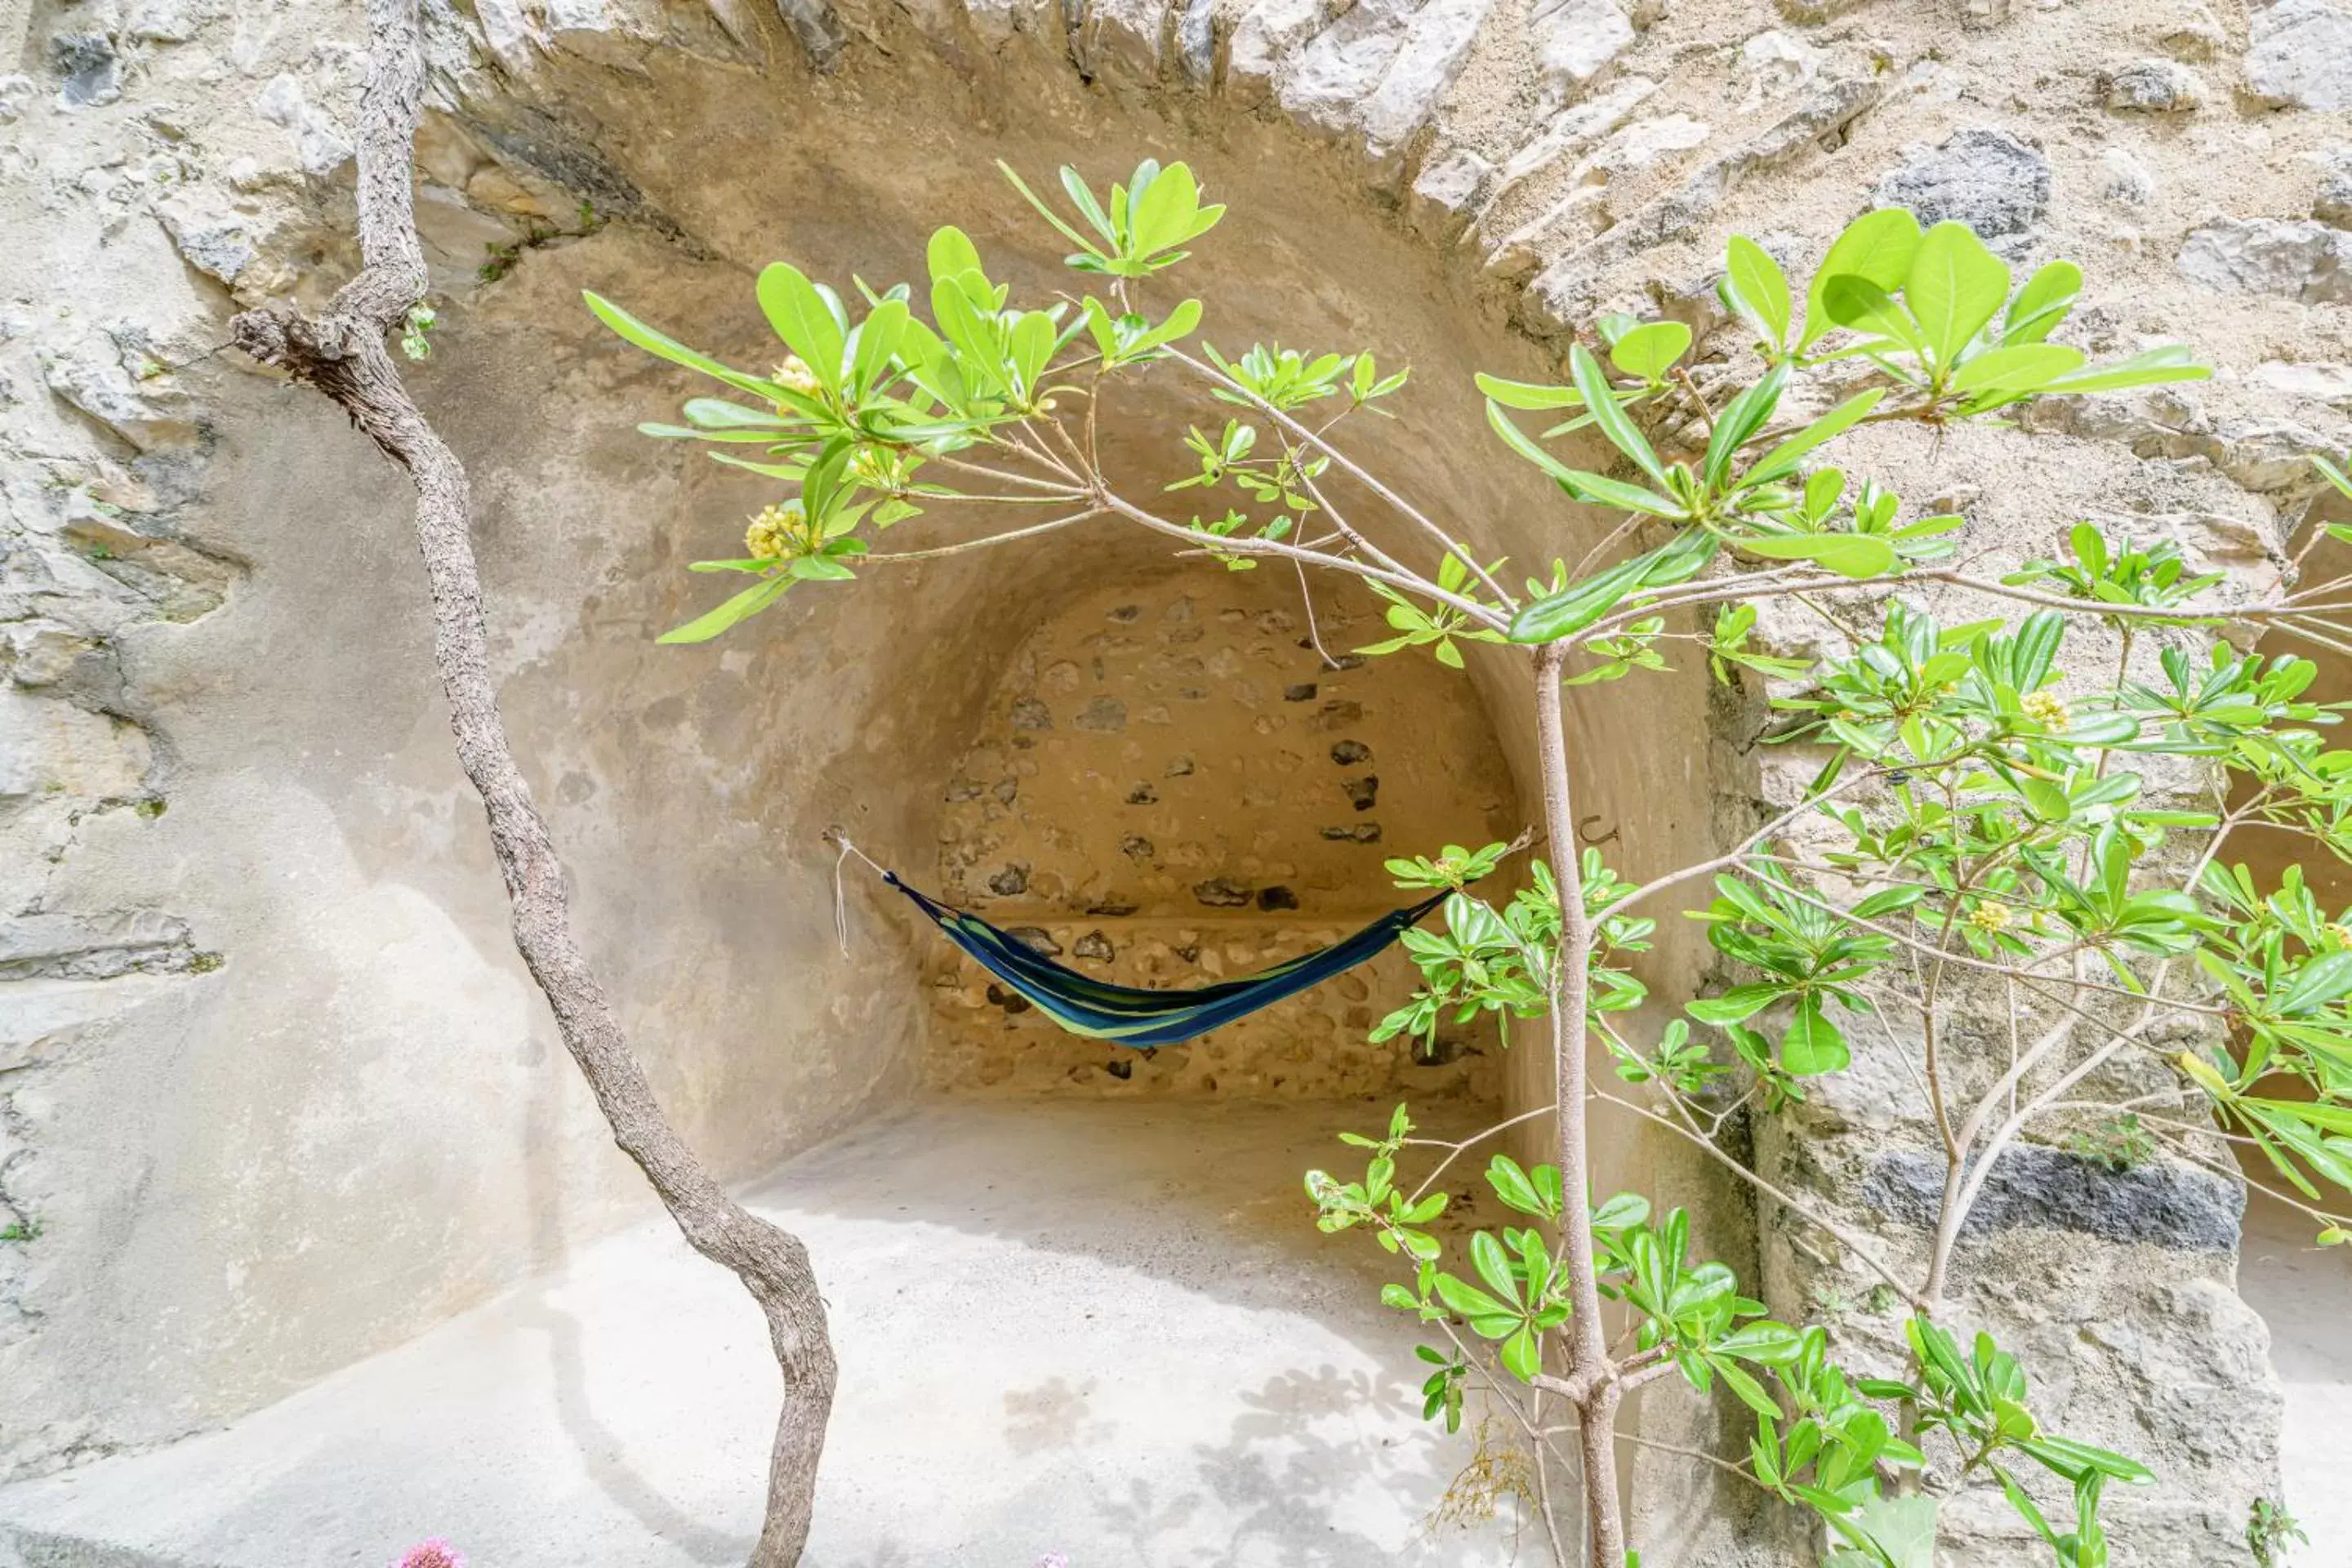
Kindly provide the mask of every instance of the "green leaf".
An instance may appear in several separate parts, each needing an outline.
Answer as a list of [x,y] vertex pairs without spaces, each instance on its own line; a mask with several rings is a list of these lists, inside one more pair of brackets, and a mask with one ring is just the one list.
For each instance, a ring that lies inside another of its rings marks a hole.
[[1852,1528],[1882,1554],[1887,1568],[1935,1568],[1939,1501],[1931,1495],[1870,1498],[1838,1522]]
[[1648,442],[1618,403],[1601,365],[1581,343],[1571,344],[1570,358],[1572,381],[1584,398],[1599,430],[1621,451],[1658,484],[1666,485],[1665,471]]
[[1841,1032],[1829,1021],[1819,996],[1809,995],[1801,1000],[1780,1047],[1782,1067],[1794,1077],[1811,1077],[1844,1069],[1850,1063],[1851,1052]]
[[1685,510],[1666,497],[1599,475],[1571,468],[1541,448],[1531,437],[1505,416],[1499,405],[1490,398],[1486,405],[1489,424],[1510,448],[1550,476],[1573,499],[1680,521]]
[[937,282],[957,278],[967,272],[985,273],[980,257],[972,242],[961,229],[949,225],[936,230],[929,239],[927,249],[928,270],[931,280]]
[[1904,284],[1904,300],[1924,333],[1932,362],[1939,372],[1949,373],[1965,349],[2002,308],[2009,295],[2010,275],[2007,267],[1992,255],[1965,223],[1948,221],[1937,224],[1921,240]]
[[772,400],[778,389],[763,380],[742,374],[652,329],[593,292],[583,292],[583,300],[593,314],[626,341],[664,359],[701,373],[764,399]]
[[[2352,994],[2352,951],[2329,952],[2304,964],[2284,994],[2276,1000],[2279,1012],[2291,1016],[2299,1015]],[[2352,1115],[2347,1115],[2346,1126],[2337,1131],[2352,1131]]]
[[1737,234],[1728,240],[1727,280],[1734,307],[1749,319],[1775,349],[1785,347],[1790,325],[1791,299],[1785,277],[1773,258],[1753,241]]
[[2060,344],[2023,343],[1995,348],[1969,359],[1953,376],[1948,385],[1953,392],[2032,391],[2076,370],[2085,362],[2081,351]]
[[1689,328],[1679,321],[1663,321],[1638,326],[1621,336],[1610,350],[1610,360],[1621,372],[1647,383],[1658,383],[1688,349],[1693,336]]
[[763,268],[758,278],[755,289],[759,303],[778,337],[803,361],[821,384],[829,389],[838,387],[844,373],[845,331],[823,297],[801,271],[779,261]]
[[1831,279],[1824,292],[1824,308],[1835,324],[1888,340],[1924,357],[1927,353],[1927,341],[1901,303],[1885,289],[1870,279],[1849,276]]
[[1794,471],[1802,458],[1868,416],[1885,397],[1885,388],[1874,388],[1856,395],[1781,442],[1742,476],[1742,487],[1768,482]]
[[1893,544],[1882,536],[1844,533],[1780,535],[1736,541],[1740,549],[1771,559],[1807,559],[1839,575],[1858,580],[1878,575],[1891,569],[1898,559]]
[[1797,347],[1805,350],[1837,324],[1826,310],[1826,289],[1832,279],[1850,276],[1866,280],[1884,291],[1895,289],[1906,279],[1921,237],[1916,217],[1905,208],[1888,207],[1864,214],[1846,228],[1828,250],[1810,286],[1804,329]]
[[2168,345],[2063,378],[2040,389],[2047,395],[2072,395],[2127,389],[2137,386],[2210,379],[2211,368],[2194,363],[2187,345]]
[[1475,384],[1487,398],[1507,407],[1528,411],[1540,411],[1583,406],[1583,395],[1572,387],[1520,383],[1479,373],[1475,375]]
[[1196,182],[1187,164],[1180,162],[1159,173],[1133,204],[1129,226],[1130,250],[1136,257],[1148,257],[1181,243],[1191,235],[1191,223],[1199,207]]
[[1702,1352],[1706,1364],[1719,1375],[1735,1394],[1759,1415],[1776,1421],[1785,1414],[1755,1377],[1728,1358]]
[[2042,342],[2064,318],[2081,288],[2082,273],[2074,264],[2063,260],[2050,262],[2035,272],[2011,301],[2005,318],[2001,341],[2004,346]]
[[656,638],[657,643],[667,645],[699,643],[712,639],[742,620],[773,604],[795,581],[788,575],[765,580],[735,595],[709,612]]
[[1715,419],[1703,463],[1703,477],[1710,489],[1720,488],[1738,450],[1765,425],[1775,409],[1790,374],[1786,362],[1773,365],[1764,376],[1735,396]]

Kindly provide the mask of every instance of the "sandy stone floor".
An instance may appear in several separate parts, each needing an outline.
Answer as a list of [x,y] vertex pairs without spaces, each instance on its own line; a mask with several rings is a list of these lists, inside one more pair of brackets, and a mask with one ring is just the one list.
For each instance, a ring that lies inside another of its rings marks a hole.
[[[1420,1423],[1409,1327],[1375,1304],[1369,1245],[1315,1233],[1298,1184],[1305,1166],[1344,1152],[1329,1134],[1378,1121],[1386,1107],[1056,1105],[945,1105],[877,1122],[799,1161],[751,1194],[755,1205],[807,1237],[832,1301],[843,1379],[824,1465],[811,1568],[1028,1568],[1051,1550],[1077,1568],[1363,1568],[1441,1562],[1470,1568],[1541,1559],[1501,1530],[1430,1537],[1422,1521],[1469,1453]],[[775,1376],[750,1303],[656,1222],[589,1247],[572,1268],[215,1434],[0,1492],[0,1564],[13,1529],[30,1568],[376,1568],[414,1540],[441,1534],[486,1568],[691,1568],[740,1563],[753,1536]]]
[[2323,1252],[2311,1246],[2311,1225],[2281,1205],[2258,1201],[2250,1212],[2240,1269],[2240,1289],[2271,1327],[2273,1360],[2285,1390],[2287,1404],[2283,1447],[2286,1499],[2310,1540],[2285,1560],[2295,1568],[2352,1563],[2352,1490],[2345,1483],[2352,1469],[2352,1258],[2344,1247]]

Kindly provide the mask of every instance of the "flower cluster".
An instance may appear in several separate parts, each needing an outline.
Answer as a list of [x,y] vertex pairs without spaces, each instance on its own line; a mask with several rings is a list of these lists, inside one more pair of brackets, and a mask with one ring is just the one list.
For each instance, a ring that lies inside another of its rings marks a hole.
[[765,507],[752,517],[745,534],[745,549],[751,558],[763,560],[784,558],[800,541],[804,526],[804,515],[801,503],[795,500]]
[[2021,704],[2023,712],[2049,731],[2063,731],[2070,726],[2071,717],[2066,702],[2055,693],[2044,690],[2025,695]]

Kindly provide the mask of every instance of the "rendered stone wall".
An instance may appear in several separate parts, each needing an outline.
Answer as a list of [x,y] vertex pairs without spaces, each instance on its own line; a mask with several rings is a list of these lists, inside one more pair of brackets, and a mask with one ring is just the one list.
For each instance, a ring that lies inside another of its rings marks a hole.
[[[1367,659],[1348,650],[1388,636],[1377,601],[1352,584],[1319,584],[1311,637],[1295,572],[1265,569],[1240,573],[1194,571],[1089,592],[1022,643],[988,700],[979,736],[949,781],[938,864],[941,896],[1020,934],[1065,963],[1124,983],[1170,988],[1237,977],[1343,936],[1409,900],[1381,868],[1386,858],[1512,838],[1522,826],[1500,750],[1467,678],[1425,658]],[[1412,968],[1399,952],[1179,1049],[1150,1055],[1074,1039],[943,942],[925,963],[937,1011],[926,1067],[931,1082],[949,1089],[1330,1099],[1468,1090],[1492,1100],[1502,1081],[1492,1029],[1449,1028],[1426,1063],[1403,1038],[1374,1046],[1365,1035],[1412,987]]]
[[[877,617],[813,606],[688,664],[644,646],[693,602],[678,565],[730,537],[743,494],[625,437],[678,391],[567,315],[577,287],[658,300],[681,334],[750,351],[746,268],[778,253],[835,274],[895,256],[908,273],[929,223],[965,214],[985,246],[1010,242],[986,166],[1187,155],[1256,227],[1200,275],[1238,325],[1286,321],[1413,362],[1433,396],[1388,455],[1518,557],[1580,552],[1591,526],[1492,461],[1463,383],[1472,366],[1531,376],[1596,308],[1664,309],[1711,330],[1710,263],[1735,229],[1801,265],[1875,200],[1969,221],[2019,263],[2066,253],[2091,280],[2074,337],[2105,353],[2182,338],[2219,368],[2214,383],[2056,410],[2024,432],[1885,433],[1870,457],[1914,499],[1954,505],[1999,565],[2084,514],[2175,535],[2203,558],[2258,565],[2309,494],[2301,453],[2352,443],[2350,15],[2333,0],[2197,4],[1615,0],[1266,0],[630,4],[478,0],[432,13],[437,75],[420,193],[446,310],[424,392],[476,466],[493,605],[520,742],[580,871],[593,943],[688,1132],[741,1173],[912,1081],[926,1010],[888,1001],[912,964],[897,916],[857,903],[862,967],[839,967],[815,828],[847,818],[866,843],[930,844],[974,713],[1051,594],[1036,554],[927,577]],[[357,9],[322,1],[16,0],[0,13],[0,1464],[40,1467],[215,1422],[477,1299],[643,1204],[570,1082],[501,936],[496,884],[440,731],[399,486],[323,408],[215,353],[234,303],[326,289],[350,267],[347,129],[362,76]],[[2155,1462],[2176,1502],[2119,1519],[2119,1552],[2146,1563],[2225,1562],[2273,1441],[2259,1325],[2230,1292],[2228,1251],[2101,1237],[2032,1215],[1975,1255],[1966,1310],[2028,1333],[2060,1418]],[[1684,680],[1601,710],[1574,739],[1629,871],[1656,870],[1785,797],[1788,781],[1751,751],[1761,712]],[[1861,1174],[1920,1141],[1864,1084],[1819,1104],[1823,1159],[1762,1127],[1759,1157],[1902,1246],[1917,1233],[1864,1201]],[[1744,1237],[1724,1205],[1718,1250],[1760,1249],[1780,1307],[1854,1313],[1851,1269],[1768,1210]],[[1515,673],[1488,661],[1472,679],[1522,780]],[[1627,1138],[1626,1184],[1689,1184],[1672,1155]],[[1707,1519],[1685,1507],[1651,1517],[1649,1542],[1689,1547]],[[1089,559],[1111,580],[1145,564],[1109,544]],[[1659,972],[1686,977],[1703,959],[1681,934]],[[1793,647],[1836,634],[1784,619],[1773,634]]]

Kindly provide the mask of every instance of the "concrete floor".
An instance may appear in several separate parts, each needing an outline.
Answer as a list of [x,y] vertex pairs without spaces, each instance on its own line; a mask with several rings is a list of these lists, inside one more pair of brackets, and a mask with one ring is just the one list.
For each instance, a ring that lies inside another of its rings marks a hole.
[[[1329,1134],[1379,1122],[1386,1109],[1062,1104],[934,1107],[879,1122],[807,1155],[750,1194],[754,1205],[807,1238],[829,1296],[843,1375],[821,1476],[811,1568],[1027,1568],[1053,1550],[1076,1568],[1360,1568],[1439,1562],[1475,1568],[1544,1558],[1532,1534],[1519,1549],[1507,1524],[1432,1538],[1422,1521],[1470,1452],[1419,1421],[1411,1326],[1376,1305],[1376,1252],[1361,1237],[1318,1236],[1298,1184],[1303,1168],[1346,1154]],[[741,1563],[753,1538],[776,1387],[758,1315],[729,1277],[692,1257],[660,1221],[590,1247],[564,1274],[504,1298],[215,1434],[0,1491],[0,1565],[12,1531],[28,1568],[376,1568],[423,1536],[446,1536],[482,1568],[692,1568]]]
[[2285,1392],[2284,1489],[2288,1505],[2310,1540],[2284,1558],[2294,1568],[2339,1568],[2352,1558],[2352,1248],[2315,1249],[2311,1222],[2280,1204],[2257,1199],[2250,1207],[2240,1267],[2240,1289],[2271,1329],[2273,1361]]
[[[1329,1134],[1378,1121],[1382,1108],[1065,1104],[937,1105],[876,1123],[801,1159],[748,1196],[809,1240],[831,1300],[843,1378],[822,1474],[810,1568],[1028,1568],[1051,1550],[1077,1568],[1367,1568],[1442,1563],[1460,1568],[1545,1561],[1509,1524],[1432,1534],[1423,1520],[1470,1450],[1418,1421],[1409,1326],[1371,1303],[1377,1267],[1360,1237],[1320,1237],[1307,1220],[1299,1171],[1343,1153]],[[657,1221],[591,1247],[570,1268],[218,1432],[0,1491],[0,1568],[374,1568],[426,1535],[446,1536],[483,1568],[693,1568],[741,1563],[753,1536],[775,1387],[756,1311]],[[2297,1568],[2352,1563],[2352,1257],[2311,1249],[2306,1226],[2273,1205],[2251,1215],[2241,1288],[2269,1321],[2287,1400],[2286,1490],[2311,1542],[2286,1559]]]

